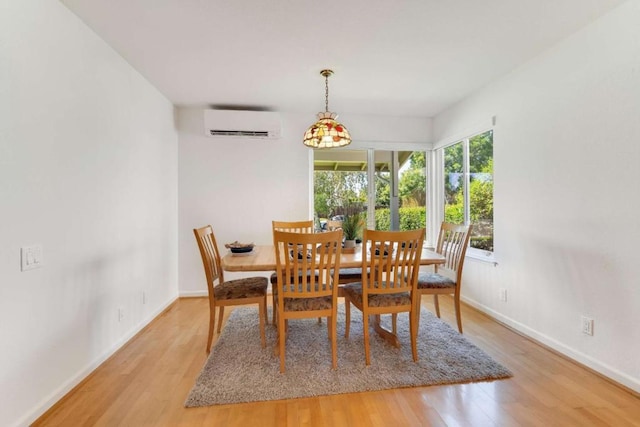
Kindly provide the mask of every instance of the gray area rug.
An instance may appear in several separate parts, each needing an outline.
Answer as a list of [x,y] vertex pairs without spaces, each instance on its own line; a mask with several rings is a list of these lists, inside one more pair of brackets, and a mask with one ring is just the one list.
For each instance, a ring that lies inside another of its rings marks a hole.
[[[189,407],[294,398],[408,387],[496,380],[511,377],[512,373],[427,310],[422,309],[418,340],[419,362],[412,360],[407,313],[398,315],[398,334],[402,347],[398,349],[388,344],[372,330],[370,334],[371,354],[371,366],[365,366],[361,311],[352,308],[351,330],[349,339],[344,338],[344,308],[341,303],[338,312],[338,370],[331,370],[330,342],[327,335],[326,318],[321,325],[314,319],[290,320],[286,351],[286,373],[279,374],[279,358],[274,354],[276,327],[267,324],[267,347],[263,349],[260,344],[257,308],[241,307],[234,309],[185,403]],[[390,316],[383,316],[382,325],[390,321]]]

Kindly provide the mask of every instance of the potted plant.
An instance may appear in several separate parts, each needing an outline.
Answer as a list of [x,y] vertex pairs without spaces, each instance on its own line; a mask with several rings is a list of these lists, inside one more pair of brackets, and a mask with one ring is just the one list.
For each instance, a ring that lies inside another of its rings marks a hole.
[[343,231],[344,240],[344,248],[353,248],[356,244],[356,240],[361,236],[364,225],[364,220],[363,216],[361,212],[354,212],[345,216],[343,221],[341,227]]

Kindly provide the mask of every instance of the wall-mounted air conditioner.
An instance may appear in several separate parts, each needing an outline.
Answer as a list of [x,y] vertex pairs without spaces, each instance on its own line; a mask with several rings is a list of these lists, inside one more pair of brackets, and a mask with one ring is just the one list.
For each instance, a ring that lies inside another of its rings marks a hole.
[[204,110],[204,119],[205,131],[208,136],[229,138],[234,137],[266,139],[273,139],[280,138],[281,134],[281,121],[278,113],[271,112],[255,111],[227,110]]

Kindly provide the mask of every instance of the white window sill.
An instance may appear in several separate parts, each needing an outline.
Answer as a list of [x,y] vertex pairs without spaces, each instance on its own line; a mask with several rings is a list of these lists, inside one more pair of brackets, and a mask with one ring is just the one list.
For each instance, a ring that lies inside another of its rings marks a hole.
[[[497,258],[496,260],[494,252],[490,252],[482,250],[472,248],[468,247],[465,257],[480,261],[494,264],[494,267],[498,265]],[[435,251],[435,247],[426,246],[422,246],[426,249],[433,251]]]
[[466,253],[466,257],[469,258],[480,261],[494,264],[494,267],[498,265],[494,252],[490,252],[482,250],[472,248],[468,248]]

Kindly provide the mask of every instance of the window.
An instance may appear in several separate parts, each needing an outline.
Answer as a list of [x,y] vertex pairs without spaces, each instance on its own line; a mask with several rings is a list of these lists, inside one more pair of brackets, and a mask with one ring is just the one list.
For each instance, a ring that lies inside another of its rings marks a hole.
[[493,219],[493,131],[487,131],[455,143],[444,148],[443,152],[444,162],[444,221],[460,224],[473,224],[470,247],[487,252],[493,252],[494,248],[493,241],[494,224]]
[[353,209],[367,212],[368,228],[380,230],[407,230],[425,227],[426,223],[426,155],[424,151],[397,151],[370,149],[365,150],[334,149],[314,151],[314,211],[318,219],[320,229],[328,220],[348,214]]

